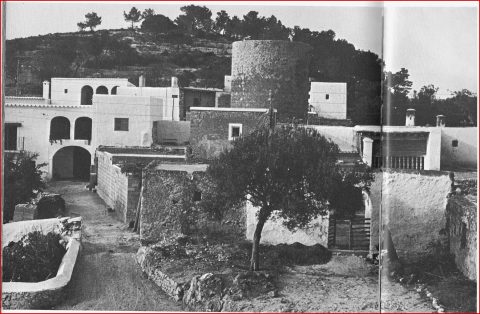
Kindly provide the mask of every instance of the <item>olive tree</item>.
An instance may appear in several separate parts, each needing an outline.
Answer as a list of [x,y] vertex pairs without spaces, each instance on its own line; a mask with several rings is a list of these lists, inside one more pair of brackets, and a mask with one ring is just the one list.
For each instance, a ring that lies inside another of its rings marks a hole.
[[[347,169],[340,167],[337,162],[338,146],[321,135],[313,129],[297,126],[289,125],[274,128],[260,128],[249,135],[235,140],[231,149],[225,151],[208,166],[207,173],[215,184],[215,195],[208,197],[209,211],[221,211],[240,204],[248,199],[255,206],[259,208],[257,215],[258,221],[254,232],[250,266],[251,270],[259,270],[259,245],[263,227],[268,220],[280,218],[289,230],[306,227],[311,221],[320,215],[326,215],[334,206],[337,211],[353,210],[344,199],[348,199],[352,193],[356,195],[351,199],[357,199],[364,187],[368,186],[372,177],[366,166],[361,165]],[[216,206],[212,200],[218,201]]]

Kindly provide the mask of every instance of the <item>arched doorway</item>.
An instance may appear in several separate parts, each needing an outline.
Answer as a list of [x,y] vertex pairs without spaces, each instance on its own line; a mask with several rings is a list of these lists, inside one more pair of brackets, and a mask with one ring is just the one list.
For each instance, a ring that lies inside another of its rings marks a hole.
[[90,173],[91,157],[90,153],[85,149],[81,147],[73,146],[68,146],[61,149],[57,151],[53,157],[52,164],[52,175],[53,179],[61,180],[62,179],[77,179],[87,181],[89,180]]
[[117,93],[117,88],[120,86],[114,86],[111,90],[111,95],[116,95]]
[[92,136],[92,119],[88,117],[81,117],[76,119],[75,124],[74,135],[74,139],[85,140],[91,140]]
[[104,86],[99,86],[96,90],[96,94],[108,94],[108,88]]
[[53,141],[65,139],[70,139],[70,122],[68,118],[61,116],[57,116],[59,117],[55,117],[51,120],[50,127],[50,135],[49,137],[50,141]]
[[93,92],[93,88],[91,86],[85,85],[87,86],[83,86],[81,90],[81,105],[92,105]]

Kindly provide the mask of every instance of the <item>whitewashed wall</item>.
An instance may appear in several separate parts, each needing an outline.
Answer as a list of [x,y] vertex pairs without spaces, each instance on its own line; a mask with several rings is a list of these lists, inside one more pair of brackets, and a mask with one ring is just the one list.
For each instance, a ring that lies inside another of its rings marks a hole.
[[[282,223],[280,219],[274,220],[269,220],[264,224],[260,243],[273,245],[282,244],[291,244],[297,242],[309,246],[317,244],[321,244],[324,248],[328,246],[328,237],[329,217],[328,216],[321,216],[311,222],[308,228],[304,229],[300,229],[294,232],[288,230]],[[246,219],[247,226],[246,231],[246,238],[252,241],[257,221],[256,214],[259,209],[255,207],[249,202],[247,202],[246,207],[247,218]]]

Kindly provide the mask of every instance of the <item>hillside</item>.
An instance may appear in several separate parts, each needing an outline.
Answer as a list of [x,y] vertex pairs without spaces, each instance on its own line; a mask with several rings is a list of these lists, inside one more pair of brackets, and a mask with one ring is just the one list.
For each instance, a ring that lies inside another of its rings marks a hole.
[[[18,95],[28,96],[41,95],[41,81],[53,77],[127,77],[132,83],[137,84],[139,74],[146,74],[146,86],[160,86],[169,84],[171,76],[178,76],[182,85],[190,85],[216,87],[223,87],[223,76],[230,73],[231,53],[231,41],[216,35],[212,39],[200,38],[190,35],[153,34],[145,32],[120,29],[91,32],[60,33],[10,40],[6,41],[6,62],[5,66],[6,82],[6,95]],[[14,83],[18,72],[18,86]]]

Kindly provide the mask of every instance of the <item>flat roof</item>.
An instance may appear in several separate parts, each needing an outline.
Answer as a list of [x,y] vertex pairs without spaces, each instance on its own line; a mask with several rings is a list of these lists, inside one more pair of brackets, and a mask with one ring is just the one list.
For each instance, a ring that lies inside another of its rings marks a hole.
[[223,89],[215,88],[210,88],[192,87],[182,87],[179,89],[190,90],[200,91],[211,92],[221,92],[225,91]]
[[185,171],[189,173],[198,172],[205,172],[208,166],[208,164],[196,164],[174,163],[161,163],[155,167],[155,170],[179,171]]
[[[267,108],[233,108],[229,107],[229,108],[209,107],[190,107],[190,111],[215,111],[234,112],[267,112],[270,110]],[[274,109],[274,112],[276,112],[276,109]]]

